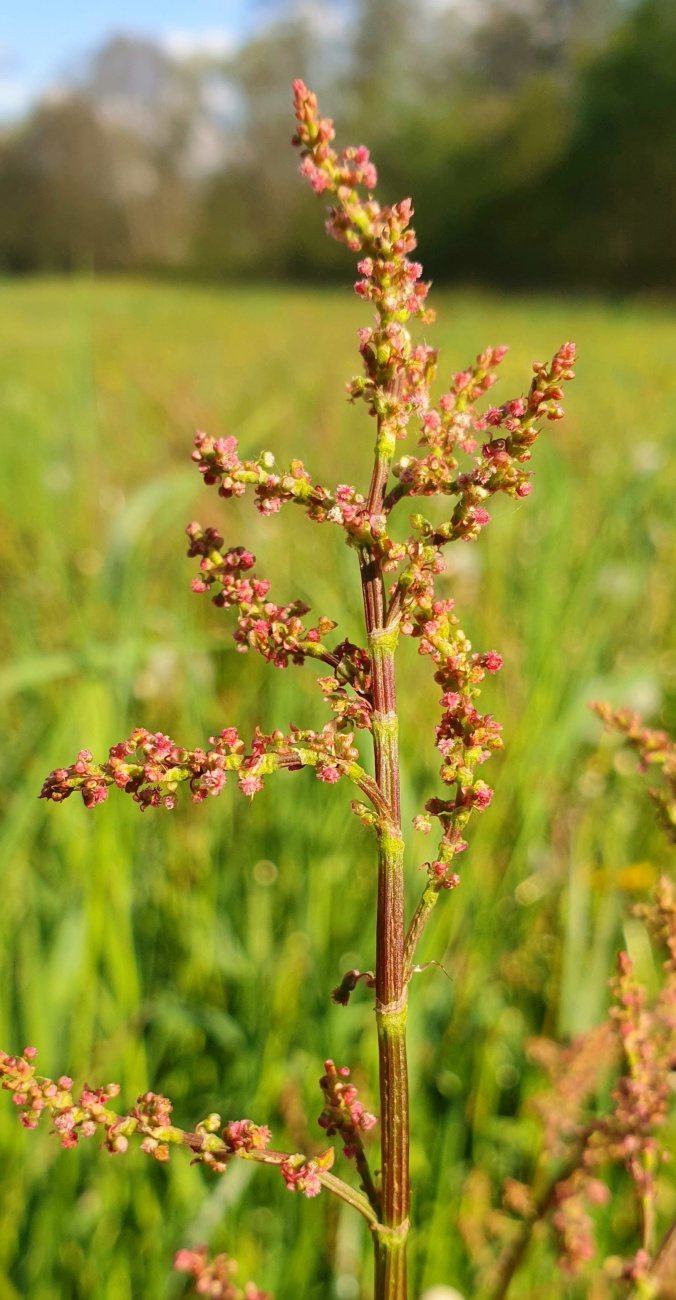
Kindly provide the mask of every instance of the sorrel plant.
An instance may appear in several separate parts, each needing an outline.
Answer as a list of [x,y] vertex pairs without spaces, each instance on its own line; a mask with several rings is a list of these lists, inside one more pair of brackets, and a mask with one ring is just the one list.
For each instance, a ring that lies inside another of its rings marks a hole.
[[[308,1155],[271,1151],[269,1130],[244,1119],[223,1124],[219,1115],[209,1116],[189,1134],[171,1125],[169,1101],[148,1092],[123,1116],[109,1106],[119,1089],[84,1089],[76,1100],[69,1077],[53,1082],[35,1074],[35,1048],[1,1060],[5,1086],[12,1090],[27,1129],[46,1111],[66,1148],[102,1129],[108,1152],[124,1152],[131,1134],[141,1135],[143,1151],[164,1162],[172,1143],[187,1146],[196,1158],[222,1173],[234,1157],[278,1166],[289,1189],[313,1197],[324,1187],[354,1207],[368,1221],[375,1247],[375,1300],[405,1300],[409,1208],[409,1111],[406,1044],[407,996],[421,936],[440,895],[459,886],[457,859],[467,846],[463,835],[472,813],[486,810],[493,794],[477,771],[502,743],[499,723],[476,708],[482,680],[503,666],[499,653],[474,653],[453,612],[454,602],[435,593],[435,580],[444,570],[444,547],[453,542],[473,543],[490,520],[486,502],[499,492],[520,501],[532,491],[528,464],[541,422],[561,419],[562,382],[573,378],[574,346],[566,342],[549,364],[536,363],[527,393],[499,404],[476,408],[492,387],[506,347],[488,348],[433,401],[438,352],[407,329],[408,322],[432,323],[421,265],[409,259],[416,246],[410,200],[384,207],[373,198],[377,176],[366,147],[333,151],[333,123],[319,116],[316,97],[299,81],[294,85],[300,169],[318,195],[332,196],[326,231],[359,257],[355,292],[376,311],[374,322],[358,331],[362,373],[348,384],[348,399],[365,403],[375,431],[374,464],[367,492],[343,483],[332,489],[314,482],[299,459],[280,471],[271,452],[241,461],[236,439],[197,434],[193,458],[205,481],[225,499],[251,492],[263,517],[295,502],[311,521],[341,528],[358,561],[364,609],[365,644],[331,640],[335,622],[322,616],[309,627],[305,603],[274,604],[269,582],[254,573],[255,556],[243,546],[230,547],[215,528],[189,524],[189,555],[200,562],[195,592],[213,591],[214,605],[236,611],[238,649],[256,651],[277,668],[316,659],[326,673],[317,680],[333,717],[321,730],[257,731],[249,747],[229,725],[203,749],[188,750],[166,736],[139,728],[98,763],[83,749],[72,766],[51,772],[41,796],[59,803],[78,790],[89,809],[104,801],[113,784],[144,808],[176,806],[178,788],[187,783],[195,804],[219,795],[232,771],[242,794],[252,799],[272,772],[311,767],[322,782],[352,781],[363,797],[351,807],[376,838],[377,866],[375,970],[349,970],[331,996],[344,1005],[360,981],[374,993],[378,1039],[380,1118],[379,1173],[372,1172],[363,1139],[377,1119],[363,1108],[344,1068],[327,1061],[321,1084],[325,1105],[319,1121],[327,1136],[340,1135],[344,1155],[356,1165],[360,1188],[333,1174],[334,1149]],[[401,822],[395,660],[399,635],[417,638],[419,653],[430,658],[441,694],[441,717],[436,729],[444,794],[431,797],[413,824],[426,833],[436,820],[442,832],[436,853],[426,864],[423,894],[407,924],[404,890],[404,844]],[[192,1273],[202,1293],[234,1297],[230,1263],[183,1251],[176,1265]],[[450,502],[435,523],[419,513],[410,516],[411,532],[399,540],[391,528],[396,508],[420,496]],[[360,764],[354,731],[370,732],[374,756],[373,776]],[[397,443],[412,431],[417,448],[397,457]]]

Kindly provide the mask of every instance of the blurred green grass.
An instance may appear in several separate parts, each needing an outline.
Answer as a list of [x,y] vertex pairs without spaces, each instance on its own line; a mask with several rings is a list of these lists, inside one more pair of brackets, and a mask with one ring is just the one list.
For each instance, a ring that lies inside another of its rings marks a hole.
[[[145,816],[120,796],[92,815],[74,800],[59,808],[35,800],[44,774],[86,746],[99,755],[139,723],[196,745],[228,722],[243,730],[325,721],[312,670],[277,671],[234,651],[229,618],[191,594],[181,529],[191,517],[222,525],[229,542],[251,546],[280,603],[298,596],[339,621],[339,634],[359,638],[360,601],[354,558],[332,529],[317,530],[292,510],[262,521],[248,501],[226,504],[204,490],[189,460],[193,429],[236,433],[247,455],[269,446],[281,461],[299,453],[318,480],[367,482],[373,433],[365,414],[344,401],[344,382],[356,368],[355,333],[364,315],[348,291],[213,291],[142,283],[44,280],[0,285],[1,572],[2,871],[0,1041],[10,1051],[35,1042],[44,1072],[121,1083],[125,1099],[150,1086],[174,1098],[177,1121],[189,1126],[209,1110],[270,1123],[281,1144],[317,1140],[318,1078],[326,1054],[352,1065],[370,1098],[376,1093],[372,1014],[360,994],[346,1011],[329,1004],[329,991],[347,966],[373,964],[374,869],[371,840],[349,812],[349,791],[328,790],[305,773],[279,778],[250,807],[228,788],[216,803]],[[673,724],[676,700],[676,370],[676,312],[660,305],[466,295],[437,295],[442,378],[491,342],[512,345],[499,391],[503,398],[524,390],[532,362],[574,337],[581,355],[564,425],[551,426],[536,449],[534,491],[527,503],[498,502],[479,545],[453,547],[445,583],[477,648],[501,650],[506,666],[484,697],[505,726],[506,754],[485,771],[497,791],[491,811],[473,828],[461,889],[438,908],[420,956],[443,960],[451,980],[433,967],[417,978],[411,997],[415,1297],[430,1284],[448,1281],[470,1294],[471,1276],[455,1223],[463,1178],[474,1159],[495,1173],[520,1175],[527,1166],[534,1133],[515,1113],[531,1082],[521,1046],[528,1032],[577,1032],[601,1017],[625,905],[668,861],[644,794],[588,714],[585,701],[601,695]],[[1,1108],[0,1300],[153,1300],[182,1292],[168,1265],[175,1248],[208,1239],[282,1300],[368,1295],[370,1264],[361,1225],[330,1203],[291,1198],[272,1173],[237,1166],[218,1182],[176,1155],[161,1169],[135,1151],[115,1162],[93,1148],[64,1153],[47,1133],[25,1134],[6,1099]],[[433,739],[436,693],[427,668],[407,643],[400,659],[406,821],[438,787]],[[545,1250],[520,1294],[580,1295],[555,1271]],[[412,904],[429,844],[410,832],[407,863]]]

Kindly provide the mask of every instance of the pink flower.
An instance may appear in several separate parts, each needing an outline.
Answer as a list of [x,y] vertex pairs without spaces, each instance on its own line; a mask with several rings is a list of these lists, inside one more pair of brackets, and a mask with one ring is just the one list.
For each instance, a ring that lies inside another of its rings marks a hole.
[[237,1121],[232,1121],[223,1129],[223,1136],[226,1144],[234,1150],[244,1150],[248,1151],[264,1149],[268,1146],[271,1139],[271,1134],[268,1127],[255,1125],[249,1120],[245,1119]]
[[318,779],[326,783],[333,784],[337,783],[340,779],[340,773],[336,767],[328,763],[317,767],[316,774]]
[[472,790],[473,802],[475,807],[480,810],[484,810],[489,807],[493,797],[493,790],[483,782],[477,782]]
[[421,833],[426,834],[430,833],[432,826],[429,818],[421,814],[414,816],[413,823],[414,829]]
[[72,1131],[75,1127],[75,1116],[72,1108],[68,1108],[60,1112],[54,1116],[54,1127],[58,1132],[63,1133]]
[[441,426],[441,419],[438,412],[434,410],[431,410],[423,417],[423,427],[426,433],[438,431]]
[[321,1183],[315,1166],[311,1160],[297,1166],[291,1160],[284,1162],[280,1167],[280,1171],[289,1191],[294,1192],[299,1191],[309,1199],[318,1195],[321,1191]]
[[252,796],[263,789],[263,780],[254,773],[242,768],[238,775],[238,785],[241,792],[246,796]]

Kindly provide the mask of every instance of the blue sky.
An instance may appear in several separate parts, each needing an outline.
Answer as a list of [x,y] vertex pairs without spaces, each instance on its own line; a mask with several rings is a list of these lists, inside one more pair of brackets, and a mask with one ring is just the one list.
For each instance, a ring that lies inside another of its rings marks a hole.
[[58,79],[66,67],[113,32],[130,32],[156,37],[178,48],[203,43],[213,48],[225,47],[242,36],[266,7],[260,0],[0,0],[0,117],[7,118],[23,111],[41,90]]

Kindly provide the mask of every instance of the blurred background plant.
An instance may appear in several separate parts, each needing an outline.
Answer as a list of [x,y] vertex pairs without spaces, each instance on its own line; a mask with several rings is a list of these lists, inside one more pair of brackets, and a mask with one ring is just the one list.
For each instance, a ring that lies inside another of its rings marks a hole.
[[[461,887],[433,919],[420,960],[439,956],[452,979],[430,967],[413,986],[414,1295],[446,1282],[471,1295],[471,1261],[453,1223],[471,1213],[465,1177],[476,1162],[495,1184],[523,1177],[534,1129],[521,1106],[538,1079],[523,1050],[528,1035],[576,1036],[604,1020],[615,951],[625,945],[646,981],[652,968],[643,928],[627,912],[674,863],[626,752],[586,710],[592,697],[630,705],[672,730],[676,711],[676,374],[676,322],[672,305],[616,297],[623,289],[672,289],[676,17],[669,2],[430,6],[410,31],[409,7],[373,2],[351,11],[279,9],[228,57],[178,56],[139,38],[117,37],[23,120],[5,125],[0,152],[0,257],[6,270],[80,273],[0,280],[1,787],[0,1041],[13,1050],[35,1041],[45,1072],[120,1083],[126,1097],[152,1087],[173,1097],[180,1125],[214,1110],[267,1122],[301,1148],[319,1113],[315,1084],[325,1056],[362,1061],[364,1101],[374,1101],[370,1013],[329,1006],[326,994],[347,968],[372,965],[373,884],[369,837],[347,813],[349,793],[271,784],[250,809],[228,791],[197,816],[189,806],[151,821],[117,801],[91,817],[73,801],[55,813],[36,801],[44,773],[83,745],[99,753],[140,719],[196,743],[228,719],[242,729],[317,723],[310,679],[239,659],[222,615],[192,595],[181,526],[205,507],[189,458],[194,428],[239,436],[243,455],[297,453],[330,481],[365,481],[371,433],[342,396],[364,315],[296,177],[288,146],[291,77],[311,76],[331,112],[369,141],[391,196],[414,193],[427,272],[480,286],[437,294],[436,340],[455,370],[489,343],[512,343],[496,398],[512,392],[534,356],[551,354],[565,333],[581,354],[565,422],[542,439],[528,511],[504,502],[478,546],[460,546],[448,582],[470,637],[506,657],[490,701],[505,727],[506,754],[494,764],[495,802],[474,833]],[[208,1240],[280,1300],[367,1296],[371,1263],[359,1223],[330,1204],[307,1206],[243,1164],[216,1183],[181,1160],[162,1170],[133,1154],[120,1167],[93,1149],[62,1154],[48,1135],[25,1135],[7,1106],[1,1108],[0,1300],[123,1300],[181,1294],[181,1277],[166,1278],[173,1250]],[[303,520],[257,523],[255,512],[232,501],[217,519],[229,543],[250,542],[276,589],[335,610],[344,634],[357,638],[358,594],[339,538],[302,566]],[[402,707],[405,820],[417,810],[437,771],[431,737],[437,694],[422,678]],[[560,1274],[546,1243],[516,1299],[587,1297],[590,1286]],[[619,1253],[630,1253],[633,1225],[619,1201],[611,1221]],[[408,865],[413,904],[427,844],[412,837]],[[660,1175],[664,1214],[676,1211],[676,1175],[667,1165]],[[613,290],[613,297],[544,296],[545,287]],[[594,1300],[612,1295],[610,1280],[595,1283]]]
[[328,246],[294,179],[288,160],[288,86],[295,75],[316,86],[345,126],[346,138],[368,137],[390,196],[415,193],[422,262],[436,279],[521,287],[542,285],[662,290],[676,286],[673,216],[676,205],[676,9],[670,0],[422,0],[414,6],[403,0],[289,0],[281,5],[241,4],[254,18],[233,50],[117,34],[69,66],[23,118],[9,120],[0,134],[0,267],[8,271],[120,269],[220,278],[343,278],[340,252]]

